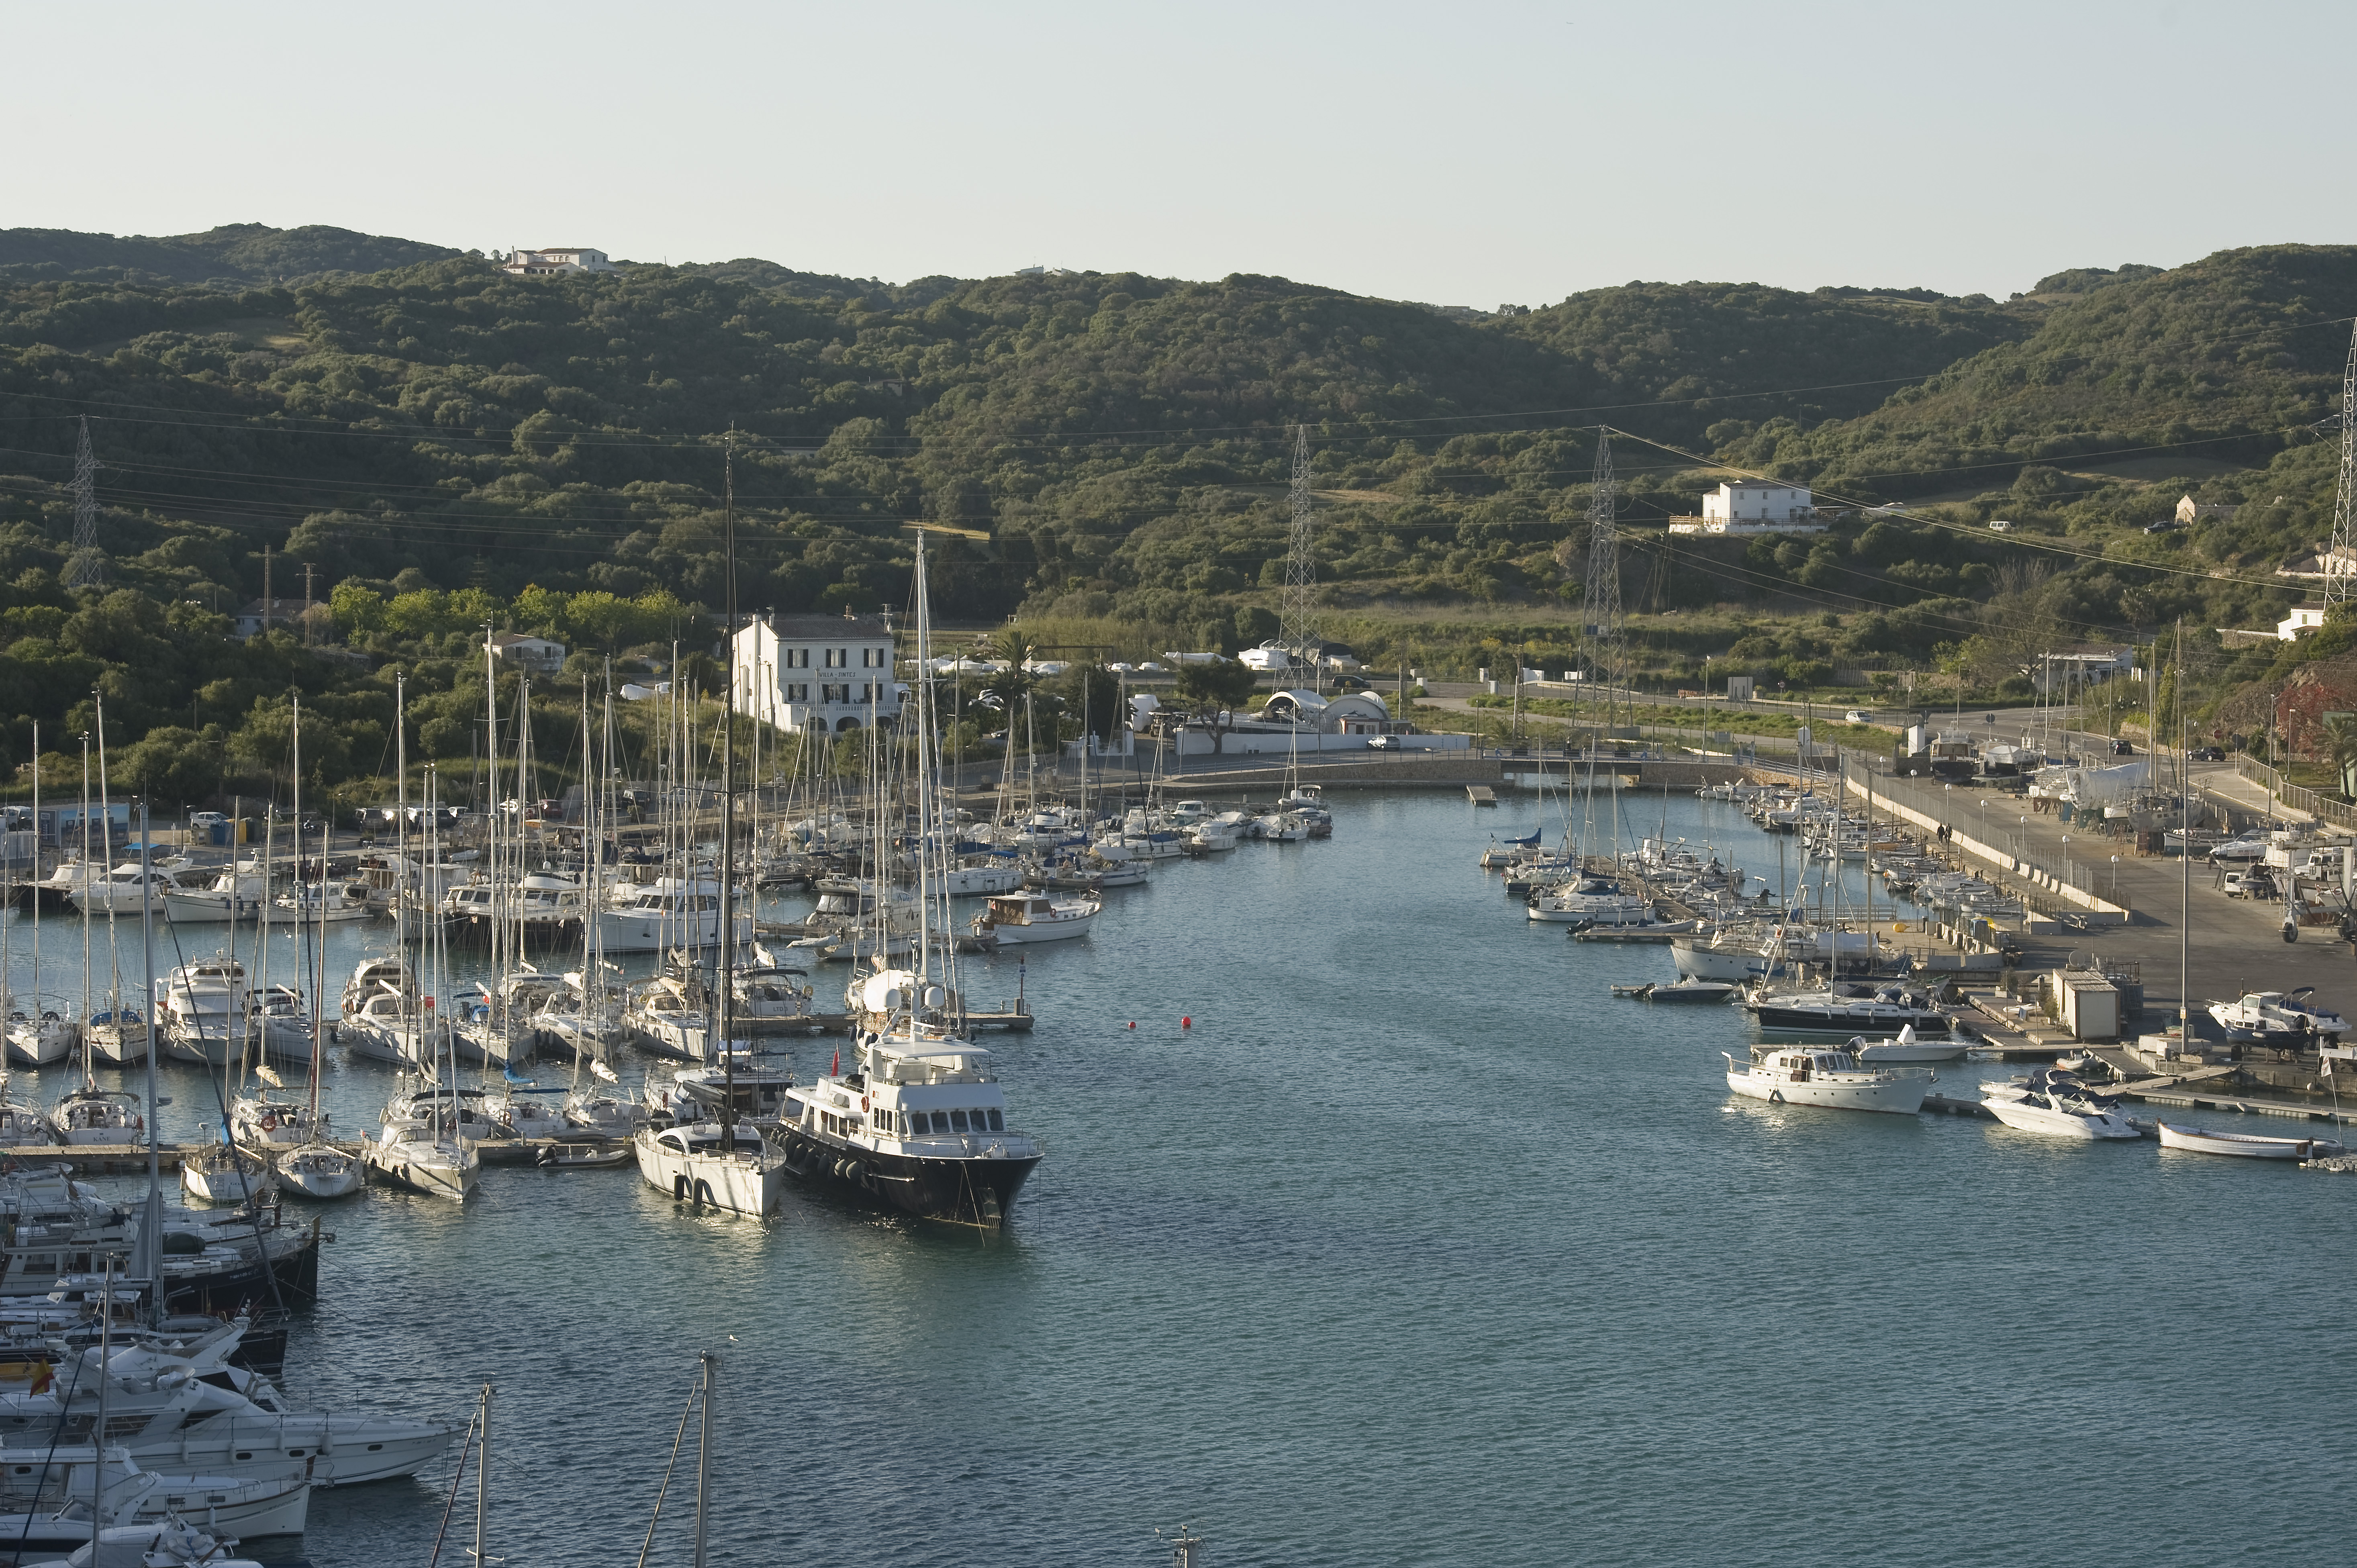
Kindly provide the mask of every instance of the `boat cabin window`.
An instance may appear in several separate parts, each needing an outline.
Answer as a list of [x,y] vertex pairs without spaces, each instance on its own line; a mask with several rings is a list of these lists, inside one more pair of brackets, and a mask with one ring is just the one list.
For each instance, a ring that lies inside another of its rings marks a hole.
[[1002,1112],[996,1108],[991,1108],[987,1113],[989,1130],[993,1132],[1000,1132],[1004,1130]]
[[967,1132],[967,1113],[962,1110],[953,1110],[950,1113],[952,1130],[958,1132]]

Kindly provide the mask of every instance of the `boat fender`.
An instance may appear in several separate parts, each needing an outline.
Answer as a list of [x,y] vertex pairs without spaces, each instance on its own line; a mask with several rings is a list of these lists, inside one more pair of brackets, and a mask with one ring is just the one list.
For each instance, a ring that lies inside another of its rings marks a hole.
[[1787,1103],[1781,1089],[1772,1089],[1769,1097],[1770,1102],[1778,1104]]
[[863,1162],[853,1161],[848,1165],[845,1179],[854,1185],[859,1185],[864,1181],[865,1168]]
[[708,1181],[698,1178],[695,1184],[695,1201],[701,1205],[715,1206],[716,1202],[713,1189]]
[[688,1177],[683,1174],[674,1176],[674,1201],[685,1201],[690,1197]]

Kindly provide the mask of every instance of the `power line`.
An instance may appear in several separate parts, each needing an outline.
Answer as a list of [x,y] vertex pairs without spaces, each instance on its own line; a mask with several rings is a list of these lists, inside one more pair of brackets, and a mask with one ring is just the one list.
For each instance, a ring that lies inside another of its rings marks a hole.
[[91,442],[87,416],[81,419],[73,477],[69,489],[73,500],[74,525],[70,553],[64,575],[64,585],[70,588],[99,585],[104,580],[103,560],[97,544],[96,466]]
[[1315,584],[1309,439],[1307,424],[1297,425],[1289,500],[1290,511],[1287,571],[1279,637],[1291,660],[1302,664],[1310,661],[1309,646],[1313,637],[1310,617]]
[[2352,328],[2351,349],[2344,372],[2341,417],[2341,445],[2333,528],[2322,565],[2325,575],[2323,599],[2328,610],[2349,602],[2351,582],[2343,567],[2352,563],[2352,505],[2357,505],[2357,328]]

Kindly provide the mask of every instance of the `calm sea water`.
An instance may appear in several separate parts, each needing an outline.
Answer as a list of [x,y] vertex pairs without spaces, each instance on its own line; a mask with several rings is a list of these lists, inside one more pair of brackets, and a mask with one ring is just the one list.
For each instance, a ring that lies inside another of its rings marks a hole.
[[[1150,886],[1117,892],[1091,939],[1028,955],[1037,1033],[991,1040],[1013,1103],[1049,1150],[1003,1237],[920,1228],[792,1195],[774,1223],[694,1217],[622,1173],[492,1170],[468,1209],[377,1192],[332,1210],[323,1304],[294,1337],[286,1381],[307,1401],[461,1418],[481,1382],[494,1384],[492,1552],[516,1566],[635,1562],[701,1348],[721,1353],[715,1563],[1157,1564],[1153,1527],[1195,1522],[1218,1564],[2209,1562],[2307,1555],[2343,1545],[2352,1348],[2330,1306],[2349,1288],[2349,1180],[2127,1145],[2065,1146],[1977,1122],[1777,1109],[1729,1097],[1717,1052],[1749,1039],[1742,1014],[1612,1001],[1609,983],[1669,975],[1665,950],[1584,946],[1535,926],[1473,864],[1489,835],[1534,820],[1435,795],[1342,797],[1334,840],[1159,866]],[[447,1464],[414,1482],[319,1494],[302,1551],[319,1564],[425,1563],[451,1474]],[[1729,807],[1670,801],[1671,832],[1719,843],[1773,879],[1775,849]],[[390,1081],[382,1069],[337,1060],[327,1090],[340,1125],[368,1124]],[[694,1429],[651,1562],[687,1562]],[[1011,956],[968,968],[977,1004],[1014,993]],[[170,1070],[179,1127],[211,1102],[200,1074]],[[443,1560],[471,1543],[471,1478]],[[49,926],[45,983],[80,936]],[[330,969],[347,973],[364,938],[338,932]]]

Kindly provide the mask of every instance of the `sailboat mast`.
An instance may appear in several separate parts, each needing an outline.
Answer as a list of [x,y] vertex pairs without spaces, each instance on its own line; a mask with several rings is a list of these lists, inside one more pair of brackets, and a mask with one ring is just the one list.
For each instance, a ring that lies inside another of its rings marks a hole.
[[[93,1050],[90,1031],[91,1010],[91,939],[89,900],[86,896],[81,899],[82,946],[82,991],[81,1016],[86,1087],[94,1086]],[[82,736],[82,767],[81,819],[81,857],[86,872],[90,856],[90,735],[86,731]]]
[[2179,726],[2180,806],[2180,848],[2182,896],[2180,920],[2180,974],[2179,1050],[2187,1049],[2190,1044],[2190,921],[2191,852],[2190,806],[2190,757],[2187,753],[2186,710],[2183,691],[2183,632],[2181,617],[2177,620],[2175,644],[2175,681]]
[[693,1553],[693,1568],[706,1568],[711,1474],[713,1454],[715,1380],[719,1357],[708,1351],[700,1353],[704,1377],[702,1391],[698,1461],[696,1513]]
[[917,885],[917,959],[914,969],[920,982],[931,975],[931,883],[927,875],[932,855],[937,802],[930,757],[932,741],[929,597],[926,578],[927,565],[924,530],[919,528],[915,546],[915,596],[916,632],[914,673],[917,707],[915,770],[918,799]]
[[[716,965],[717,986],[710,1018],[717,1026],[716,1045],[724,1069],[724,1096],[721,1121],[723,1151],[734,1155],[735,1112],[731,1023],[733,1019],[735,784],[733,736],[736,703],[737,606],[734,556],[733,436],[724,446],[724,539],[725,594],[720,834],[717,952]],[[695,902],[692,875],[685,902],[692,908]],[[702,1513],[699,1506],[698,1561],[702,1559]]]
[[[104,735],[102,693],[95,693],[95,727],[98,746],[102,842],[111,850],[111,812]],[[123,1026],[114,903],[110,897],[107,907],[107,928],[109,941],[110,972],[109,1005],[119,1037]],[[0,857],[0,888],[5,888],[5,857]]]

